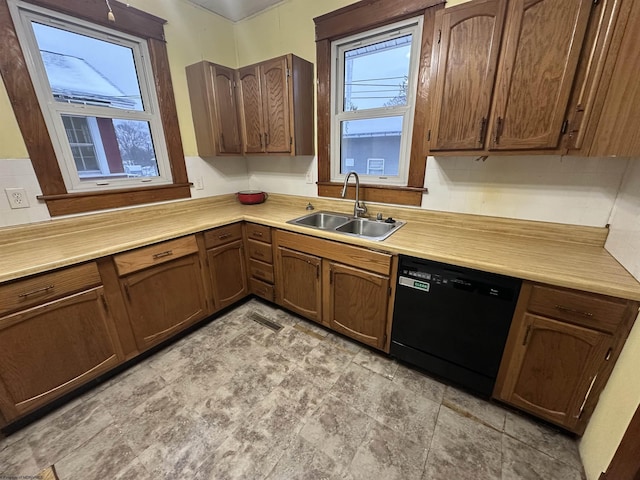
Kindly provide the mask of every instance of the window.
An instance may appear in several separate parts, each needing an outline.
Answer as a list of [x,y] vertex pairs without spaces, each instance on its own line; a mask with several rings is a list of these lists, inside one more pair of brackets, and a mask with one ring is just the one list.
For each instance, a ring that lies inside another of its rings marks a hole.
[[191,196],[178,123],[164,32],[165,20],[115,0],[109,2],[115,18],[108,16],[107,3],[102,0],[75,2],[52,0],[0,0],[0,71],[35,172],[43,193],[38,198],[45,201],[52,216],[94,211],[102,209],[187,198]]
[[332,149],[331,179],[336,182],[342,181],[348,172],[354,170],[360,175],[362,181],[376,184],[407,185],[420,45],[422,19],[418,18],[332,42],[332,123],[331,127]]
[[102,27],[98,30],[89,23],[27,4],[16,2],[11,5],[21,45],[30,52],[28,66],[54,147],[67,192],[127,188],[142,184],[172,184],[172,179],[154,86],[148,73],[151,69],[146,42],[142,39]]
[[[362,0],[315,18],[318,87],[317,92],[317,116],[318,196],[340,197],[345,171],[354,170],[362,173],[361,196],[363,200],[408,205],[421,205],[426,171],[430,74],[436,12],[444,7],[444,0]],[[387,56],[397,56],[392,73],[379,74],[388,69]],[[402,50],[406,58],[400,60]]]

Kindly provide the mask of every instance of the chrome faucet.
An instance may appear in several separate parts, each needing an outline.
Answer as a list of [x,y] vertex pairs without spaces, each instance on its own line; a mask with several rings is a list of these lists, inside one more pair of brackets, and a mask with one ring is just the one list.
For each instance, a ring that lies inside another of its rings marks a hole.
[[350,171],[345,178],[341,196],[344,198],[346,194],[348,185],[349,178],[353,175],[355,176],[355,186],[356,188],[355,193],[354,216],[357,218],[363,216],[367,213],[367,209],[364,203],[360,204],[359,197],[359,178],[358,174],[354,171]]

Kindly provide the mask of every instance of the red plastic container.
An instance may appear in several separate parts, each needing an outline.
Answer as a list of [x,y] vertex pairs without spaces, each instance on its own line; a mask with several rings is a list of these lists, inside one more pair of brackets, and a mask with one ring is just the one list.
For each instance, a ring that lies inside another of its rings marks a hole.
[[236,194],[239,201],[243,204],[257,204],[262,203],[268,198],[268,194],[266,192],[254,190],[250,190],[248,191],[241,191]]

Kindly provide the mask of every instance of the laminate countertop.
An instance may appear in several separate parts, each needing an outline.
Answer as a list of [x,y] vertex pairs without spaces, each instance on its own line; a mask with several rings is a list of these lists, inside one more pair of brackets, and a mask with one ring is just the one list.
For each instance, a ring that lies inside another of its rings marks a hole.
[[318,211],[324,210],[351,213],[354,202],[273,194],[265,203],[257,205],[240,205],[233,195],[205,198],[55,220],[34,224],[0,229],[0,283],[110,255],[124,251],[243,220],[396,254],[404,254],[548,284],[633,300],[640,300],[640,283],[604,249],[607,229],[437,212],[414,208],[402,208],[376,204],[369,205],[369,213],[373,215],[379,212],[408,222],[384,241],[379,242],[288,224],[288,220],[310,213],[304,208],[310,200]]

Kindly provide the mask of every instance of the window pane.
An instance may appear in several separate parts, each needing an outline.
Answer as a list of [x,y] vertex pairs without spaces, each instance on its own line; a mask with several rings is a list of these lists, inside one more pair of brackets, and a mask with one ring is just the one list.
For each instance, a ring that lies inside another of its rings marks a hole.
[[38,23],[31,22],[54,99],[59,102],[87,104],[122,109],[142,111],[143,107],[133,53],[130,48],[65,30]]
[[400,144],[403,120],[402,116],[346,121],[341,122],[341,162],[340,173],[345,174],[352,170],[364,175],[397,176],[399,171]]
[[63,115],[62,118],[77,170],[81,179],[89,180],[140,177],[158,177],[159,173],[149,123],[144,121]]
[[407,100],[406,96],[409,71],[412,34],[376,43],[346,51],[344,55],[344,111],[351,111],[385,107],[407,105]]

